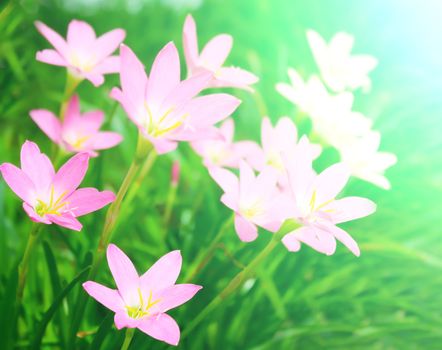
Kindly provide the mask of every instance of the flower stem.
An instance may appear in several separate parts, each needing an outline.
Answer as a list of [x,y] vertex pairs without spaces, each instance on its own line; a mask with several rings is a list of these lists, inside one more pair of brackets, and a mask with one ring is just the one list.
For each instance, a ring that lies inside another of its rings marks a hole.
[[18,272],[19,274],[18,278],[17,301],[17,305],[20,305],[23,295],[26,279],[27,274],[29,266],[29,261],[39,236],[39,232],[41,231],[42,226],[41,224],[33,223],[29,235],[24,254],[18,268]]
[[[106,247],[110,241],[113,230],[115,229],[120,212],[123,200],[138,172],[141,165],[146,158],[153,150],[151,143],[140,134],[138,138],[137,150],[131,165],[122,183],[114,201],[109,207],[107,211],[104,225],[100,237],[98,246],[91,265],[87,279],[90,280],[94,280],[101,262],[104,256]],[[77,295],[76,307],[73,313],[69,340],[68,343],[69,350],[75,348],[75,339],[76,333],[80,325],[82,316],[83,316],[87,301],[87,294],[80,290],[78,297]]]
[[219,230],[217,234],[208,248],[204,248],[204,250],[196,257],[194,267],[189,270],[184,279],[184,281],[192,281],[198,273],[200,271],[206,266],[212,257],[219,243],[222,239],[229,228],[233,224],[234,216],[233,213],[224,223]]
[[246,279],[250,277],[254,274],[256,269],[266,258],[273,250],[284,236],[298,227],[300,225],[291,221],[286,221],[278,232],[274,234],[269,242],[261,252],[241,271],[232,279],[229,283],[200,313],[188,326],[184,331],[181,338],[182,339],[188,335],[206,316],[213,312],[220,304],[240,287]]
[[125,338],[121,348],[121,350],[127,350],[129,347],[135,332],[135,328],[127,328],[125,335]]
[[78,86],[82,80],[76,77],[68,71],[67,72],[66,78],[65,89],[63,95],[62,103],[60,107],[59,117],[62,122],[64,120],[67,106],[70,99],[75,90]]

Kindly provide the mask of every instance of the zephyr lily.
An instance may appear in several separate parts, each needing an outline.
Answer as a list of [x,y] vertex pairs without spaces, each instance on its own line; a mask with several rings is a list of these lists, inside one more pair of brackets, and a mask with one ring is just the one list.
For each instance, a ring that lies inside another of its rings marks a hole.
[[259,152],[259,146],[255,143],[251,141],[243,141],[235,142],[233,141],[234,131],[234,121],[231,119],[227,119],[218,130],[221,137],[217,137],[209,139],[196,141],[191,143],[192,147],[203,159],[205,167],[227,167],[238,168],[241,159],[245,159]]
[[115,195],[109,191],[100,192],[94,188],[83,188],[77,189],[85,176],[88,166],[89,155],[85,153],[79,153],[70,159],[55,173],[52,163],[46,155],[40,152],[39,148],[34,142],[26,141],[21,148],[21,169],[9,163],[3,163],[0,167],[0,171],[5,181],[18,197],[24,201],[23,208],[32,221],[47,224],[54,224],[74,230],[81,231],[82,225],[76,218],[97,210],[114,201]]
[[78,80],[87,79],[95,86],[101,85],[104,81],[103,74],[115,73],[119,72],[120,63],[118,56],[110,56],[125,38],[125,31],[121,29],[115,29],[97,38],[94,30],[88,23],[77,20],[72,20],[69,24],[67,34],[67,41],[56,32],[41,22],[35,22],[38,31],[53,45],[54,49],[48,49],[37,52],[36,59],[42,62],[54,65],[67,67],[70,73]]
[[321,81],[317,76],[313,75],[306,82],[295,69],[289,67],[288,73],[290,84],[284,83],[276,83],[276,90],[283,96],[298,107],[303,113],[310,115],[315,113],[316,109],[329,99],[329,93]]
[[397,157],[391,153],[378,151],[380,144],[381,136],[379,132],[371,131],[361,137],[356,139],[352,142],[343,145],[338,149],[341,156],[341,161],[349,167],[352,175],[359,178],[372,183],[384,189],[390,189],[391,187],[390,183],[384,175],[386,170],[397,162]]
[[180,330],[175,320],[170,316],[166,312],[190,300],[202,287],[194,284],[175,284],[181,269],[182,259],[180,251],[173,251],[163,256],[149,269],[143,275],[139,276],[132,262],[116,245],[110,244],[107,249],[107,261],[115,282],[117,289],[112,289],[92,281],[84,282],[83,287],[90,296],[115,313],[114,321],[117,328],[121,329],[125,327],[138,329],[152,337],[172,345],[177,345],[180,337]]
[[329,88],[336,92],[341,92],[347,89],[356,89],[360,87],[367,91],[371,88],[371,81],[367,74],[374,69],[378,63],[377,59],[370,55],[351,55],[351,51],[354,43],[354,37],[348,33],[342,32],[336,33],[328,45],[325,41],[318,33],[312,30],[307,30],[307,38],[315,60],[321,73],[322,78]]
[[[282,157],[282,154],[289,154],[293,152],[297,146],[298,140],[298,131],[293,121],[288,117],[281,117],[278,121],[274,128],[269,118],[265,116],[262,121],[261,130],[261,140],[262,148],[249,159],[250,163],[258,170],[263,170],[266,166],[270,166],[276,169],[280,175],[286,175],[285,168]],[[321,152],[321,146],[313,144],[309,144],[310,148],[309,152],[312,154],[313,158],[317,158]]]
[[360,255],[359,247],[353,238],[345,231],[336,225],[340,223],[349,221],[369,215],[375,211],[376,205],[368,199],[360,197],[347,197],[340,199],[336,198],[348,181],[350,174],[347,167],[341,163],[330,166],[318,175],[314,171],[312,167],[312,158],[308,151],[308,139],[303,137],[299,146],[294,153],[285,157],[285,163],[288,174],[289,182],[293,200],[290,217],[298,221],[303,226],[288,234],[282,240],[289,251],[298,251],[301,246],[301,242],[324,254],[330,255],[334,253],[336,248],[336,239],[340,241],[356,256]]
[[237,67],[222,67],[232,48],[233,38],[227,34],[220,34],[211,39],[204,47],[199,54],[196,26],[195,22],[192,16],[188,15],[185,21],[183,31],[183,40],[184,52],[189,74],[191,76],[208,71],[213,73],[213,78],[209,84],[210,87],[235,87],[253,91],[249,86],[260,80],[252,73]]
[[229,94],[211,94],[198,97],[194,97],[208,84],[212,77],[211,73],[203,73],[183,81],[180,80],[180,64],[178,52],[173,43],[168,43],[160,52],[155,59],[148,79],[142,64],[131,50],[126,45],[121,45],[120,53],[121,59],[121,70],[120,77],[122,90],[114,88],[111,93],[111,97],[120,102],[130,119],[137,125],[143,136],[151,142],[159,154],[169,152],[175,149],[178,141],[190,141],[212,137],[217,134],[217,130],[213,125],[229,116],[241,102]]
[[31,110],[30,115],[33,120],[46,135],[55,143],[68,152],[87,152],[91,156],[98,156],[97,150],[107,149],[115,146],[122,141],[122,136],[114,132],[103,132],[99,130],[104,120],[104,115],[102,111],[92,111],[81,114],[78,95],[74,95],[69,102],[64,120],[60,121],[51,111],[45,110]]
[[256,177],[251,167],[245,162],[241,160],[239,178],[231,172],[222,168],[210,168],[209,172],[212,177],[218,184],[224,192],[221,198],[221,202],[234,211],[235,215],[234,220],[236,232],[241,240],[245,242],[256,240],[258,233],[257,225],[271,232],[278,231],[285,218],[282,214],[282,210],[289,202],[289,198],[279,192],[277,185],[277,173],[273,168],[267,167]]

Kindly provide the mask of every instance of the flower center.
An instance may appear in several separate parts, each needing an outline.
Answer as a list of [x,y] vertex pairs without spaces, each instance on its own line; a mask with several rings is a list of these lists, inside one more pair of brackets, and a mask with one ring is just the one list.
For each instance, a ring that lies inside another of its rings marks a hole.
[[278,152],[269,152],[271,153],[267,154],[267,164],[272,167],[278,169],[276,170],[282,171],[284,170],[284,166],[280,155]]
[[65,206],[69,204],[67,201],[62,201],[63,197],[67,194],[66,193],[65,191],[59,198],[55,200],[54,197],[54,188],[55,187],[51,186],[50,198],[49,203],[47,203],[43,200],[37,199],[37,203],[34,208],[35,212],[41,217],[43,217],[46,215],[54,215],[61,216],[61,211]]
[[147,315],[150,315],[149,310],[150,309],[155,305],[161,301],[161,299],[158,299],[154,301],[152,301],[152,291],[150,291],[148,301],[147,299],[147,304],[145,304],[141,290],[138,288],[137,290],[139,298],[139,304],[136,306],[126,306],[128,316],[134,319],[138,319]]
[[245,206],[240,209],[241,214],[246,218],[250,220],[251,219],[256,216],[262,213],[263,209],[262,210],[262,205],[260,201],[255,201],[253,204]]
[[178,117],[170,118],[170,114],[175,110],[175,106],[170,108],[162,115],[158,118],[154,116],[150,108],[146,102],[145,105],[145,109],[147,113],[147,118],[145,119],[144,126],[145,129],[148,134],[154,137],[159,137],[176,129],[183,124],[183,123],[188,116],[188,114],[184,114]]
[[86,55],[81,55],[81,56],[76,53],[72,53],[70,56],[70,62],[72,65],[85,72],[88,72],[92,71],[96,64],[95,63],[95,56],[91,55],[87,57],[84,56]]

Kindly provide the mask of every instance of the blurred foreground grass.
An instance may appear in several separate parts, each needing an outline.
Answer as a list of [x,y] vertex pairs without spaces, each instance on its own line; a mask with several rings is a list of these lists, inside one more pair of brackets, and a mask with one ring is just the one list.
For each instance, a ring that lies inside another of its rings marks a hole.
[[[315,67],[304,36],[305,29],[314,28],[326,37],[341,29],[356,35],[356,51],[377,56],[381,63],[373,75],[372,94],[356,96],[356,108],[371,117],[383,136],[382,149],[398,154],[399,162],[388,174],[394,188],[387,192],[353,179],[345,193],[369,197],[378,203],[378,213],[346,226],[361,245],[362,257],[355,258],[341,246],[333,257],[322,256],[305,246],[299,254],[289,254],[281,245],[268,259],[255,280],[248,281],[240,293],[229,300],[179,345],[183,349],[439,349],[442,345],[442,241],[441,236],[442,160],[440,78],[442,72],[441,25],[435,20],[442,7],[438,2],[394,1],[279,1],[261,0],[232,1],[206,0],[193,13],[197,22],[201,44],[217,33],[228,32],[236,38],[229,62],[249,68],[262,77],[255,95],[232,91],[244,101],[235,115],[238,137],[258,139],[261,113],[268,113],[274,120],[284,114],[294,116],[296,110],[273,90],[275,82],[286,80],[286,68],[291,65],[308,74],[314,72]],[[31,1],[4,2],[0,8],[0,160],[17,164],[20,145],[26,138],[36,142],[48,154],[52,145],[30,120],[28,113],[33,108],[58,109],[64,82],[64,70],[34,61],[35,51],[49,47],[31,23],[38,18],[63,34],[72,17],[89,21],[99,34],[118,26],[127,30],[126,42],[149,67],[156,52],[170,39],[181,45],[181,28],[188,9],[162,1],[135,2]],[[220,192],[188,145],[181,145],[179,151],[157,159],[152,171],[140,188],[133,205],[124,207],[125,216],[112,238],[134,261],[141,272],[168,250],[181,249],[184,262],[183,277],[198,252],[206,248],[230,212],[219,203]],[[45,229],[42,244],[34,257],[25,294],[24,311],[17,348],[26,348],[29,344],[24,339],[35,339],[44,316],[60,292],[87,264],[89,254],[95,250],[104,215],[104,210],[83,219],[84,229],[80,234],[50,226]],[[255,243],[241,244],[231,229],[209,265],[194,280],[205,287],[191,303],[171,312],[183,329],[243,265],[250,260],[269,238],[265,232]],[[0,290],[1,300],[0,329],[6,329],[8,322],[8,282],[28,233],[30,222],[22,210],[20,202],[2,181],[0,185]],[[118,107],[116,114],[107,126],[124,134],[125,142],[92,161],[85,183],[100,188],[117,189],[131,160],[136,140],[136,130]],[[103,350],[117,348],[125,335],[114,328],[109,311],[91,299],[81,327],[80,347],[98,349],[101,341]],[[60,304],[44,335],[44,348],[63,348],[76,295],[80,291],[77,285]],[[118,76],[111,76],[99,90],[83,82],[80,92],[84,109],[101,108],[109,115],[115,104],[107,97],[112,86],[118,85]],[[182,174],[165,247],[161,239],[166,228],[162,219],[169,186],[170,167],[173,159],[181,160]],[[138,331],[132,349],[166,348]],[[104,263],[98,280],[112,287],[113,282]],[[328,149],[318,164],[319,169],[338,157]]]

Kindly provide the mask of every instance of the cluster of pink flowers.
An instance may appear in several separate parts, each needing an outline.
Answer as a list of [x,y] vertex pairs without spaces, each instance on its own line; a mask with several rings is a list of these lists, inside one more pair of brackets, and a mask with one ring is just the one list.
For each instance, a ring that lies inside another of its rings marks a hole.
[[[105,74],[119,73],[121,87],[112,89],[110,97],[119,102],[129,118],[139,130],[139,136],[149,141],[159,155],[173,151],[180,141],[188,141],[201,157],[210,174],[223,191],[221,202],[234,212],[234,226],[241,241],[250,242],[258,237],[258,227],[276,233],[286,220],[295,220],[300,226],[281,240],[289,251],[298,251],[303,243],[328,256],[335,252],[337,238],[356,256],[360,253],[356,241],[336,224],[367,216],[375,211],[375,204],[368,199],[357,197],[336,198],[350,177],[350,170],[344,163],[334,164],[317,175],[311,164],[321,153],[321,146],[309,142],[307,136],[300,136],[291,118],[282,116],[274,127],[266,116],[262,119],[261,145],[250,140],[234,142],[234,121],[228,117],[239,107],[240,100],[227,93],[198,94],[209,88],[234,87],[253,92],[251,86],[259,80],[254,74],[240,68],[223,66],[232,46],[232,36],[225,34],[216,35],[199,53],[195,22],[190,15],[186,18],[183,30],[183,41],[188,77],[182,81],[179,54],[174,43],[170,42],[158,53],[148,75],[142,63],[128,46],[122,44],[126,32],[118,28],[97,38],[91,26],[84,22],[75,20],[69,24],[66,40],[42,23],[36,22],[37,29],[55,48],[37,52],[37,60],[53,65],[67,67],[68,75],[78,83],[86,79],[96,86],[103,84]],[[33,110],[29,114],[38,127],[64,152],[75,154],[56,173],[50,159],[41,152],[36,144],[28,141],[21,148],[21,169],[9,163],[1,164],[0,171],[5,181],[23,202],[23,208],[33,221],[45,224],[55,224],[74,230],[82,230],[77,218],[101,208],[115,200],[115,195],[109,191],[101,192],[94,188],[78,188],[87,171],[89,158],[98,156],[97,151],[114,147],[123,140],[118,133],[100,130],[105,118],[102,111],[80,112],[80,97],[72,94],[63,115],[57,116],[49,110]],[[115,323],[118,329],[125,327],[136,328],[153,337],[173,345],[178,345],[180,332],[176,322],[165,313],[191,299],[201,287],[193,284],[175,284],[181,268],[181,256],[178,250],[165,255],[140,277],[129,259],[119,248],[112,244],[107,248],[107,260],[118,289],[111,289],[91,281],[82,284],[87,293],[115,313]],[[179,169],[175,164],[172,176],[175,187],[178,180]],[[120,56],[111,55],[119,46]],[[234,171],[225,168],[239,169],[239,176]]]

